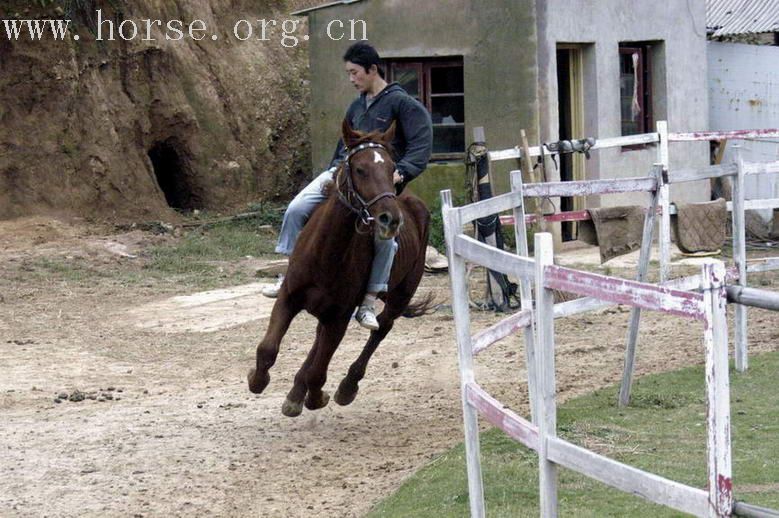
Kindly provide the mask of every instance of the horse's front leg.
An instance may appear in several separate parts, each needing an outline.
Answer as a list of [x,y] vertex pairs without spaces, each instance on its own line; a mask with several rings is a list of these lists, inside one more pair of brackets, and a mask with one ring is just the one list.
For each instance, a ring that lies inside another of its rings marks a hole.
[[342,379],[334,396],[334,401],[341,406],[349,405],[355,398],[359,389],[359,382],[364,378],[369,361],[380,344],[392,328],[396,319],[400,317],[413,297],[405,294],[390,293],[384,309],[377,318],[379,325],[379,329],[371,332],[370,336],[358,358],[350,366],[347,375]]
[[270,380],[269,370],[275,362],[278,354],[281,341],[294,317],[299,313],[300,308],[291,303],[290,298],[283,290],[274,304],[268,328],[264,337],[257,348],[256,359],[256,367],[250,370],[247,377],[250,391],[257,394],[261,393],[267,386]]
[[[332,356],[343,338],[349,323],[349,315],[338,317],[319,324],[317,332],[317,340],[309,355],[296,376],[295,383],[286,400],[282,409],[284,415],[292,417],[299,415],[302,410],[301,403],[305,402],[306,409],[314,410],[322,408],[329,403],[329,395],[322,388],[326,382],[327,370]],[[302,386],[306,386],[306,393],[301,390]]]

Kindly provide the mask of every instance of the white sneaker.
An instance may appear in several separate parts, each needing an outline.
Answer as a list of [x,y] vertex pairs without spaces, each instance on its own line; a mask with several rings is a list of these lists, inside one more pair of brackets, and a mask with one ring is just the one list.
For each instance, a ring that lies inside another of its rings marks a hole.
[[355,318],[360,325],[365,328],[372,330],[379,330],[379,324],[376,318],[374,306],[360,305],[355,315]]
[[271,286],[266,287],[260,292],[266,297],[271,298],[275,298],[277,297],[284,280],[285,276],[280,274],[275,284]]

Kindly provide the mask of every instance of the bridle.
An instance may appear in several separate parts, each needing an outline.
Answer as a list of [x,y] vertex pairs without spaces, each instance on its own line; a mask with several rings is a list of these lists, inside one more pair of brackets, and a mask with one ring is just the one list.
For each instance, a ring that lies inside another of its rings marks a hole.
[[385,198],[396,198],[396,192],[384,192],[379,194],[370,200],[366,202],[354,188],[351,175],[350,160],[356,154],[367,149],[381,149],[390,154],[386,146],[375,142],[365,142],[349,150],[339,173],[345,175],[346,193],[341,192],[341,183],[336,179],[337,192],[338,198],[349,210],[357,215],[359,219],[356,223],[361,223],[366,226],[370,226],[374,219],[370,214],[368,210],[372,205]]

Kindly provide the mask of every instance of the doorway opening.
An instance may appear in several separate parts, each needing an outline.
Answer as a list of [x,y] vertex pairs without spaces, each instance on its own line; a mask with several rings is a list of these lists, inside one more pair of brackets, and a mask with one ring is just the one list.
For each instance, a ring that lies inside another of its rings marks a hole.
[[[583,52],[581,46],[560,44],[557,48],[556,56],[557,62],[558,110],[558,140],[567,140],[584,138],[583,87]],[[560,181],[585,180],[584,158],[580,153],[567,153],[559,155]],[[585,206],[584,199],[580,197],[562,197],[560,211],[584,210]],[[577,222],[561,222],[561,233],[562,241],[572,241],[577,239]]]

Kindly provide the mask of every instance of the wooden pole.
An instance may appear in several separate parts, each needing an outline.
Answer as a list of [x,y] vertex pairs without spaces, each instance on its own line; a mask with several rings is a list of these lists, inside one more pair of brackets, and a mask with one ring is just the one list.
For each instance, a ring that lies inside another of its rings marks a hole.
[[[657,181],[657,188],[651,194],[650,205],[646,214],[644,223],[638,269],[636,280],[640,282],[645,281],[650,263],[654,226],[658,203],[661,197],[661,191],[664,184],[662,176],[664,165],[660,163],[654,165],[653,174]],[[632,307],[631,312],[626,348],[622,382],[618,402],[619,406],[625,406],[629,404],[634,368],[636,347],[637,343],[641,313],[641,309],[637,307]]]
[[[542,179],[541,175],[536,176],[530,158],[530,149],[525,130],[520,129],[521,160],[522,168],[525,170],[526,176],[532,183],[541,183]],[[542,198],[534,201],[534,213],[536,217],[536,224],[538,229],[544,233],[546,230],[546,222],[543,218],[542,209]]]
[[450,190],[441,191],[442,210],[452,293],[452,305],[458,349],[461,380],[461,392],[464,427],[471,518],[484,518],[485,512],[480,455],[478,416],[476,409],[468,402],[466,389],[469,383],[474,382],[473,357],[470,330],[470,320],[466,276],[465,260],[454,253],[453,246],[455,236],[463,231],[459,212],[452,208],[452,195]]
[[734,502],[733,511],[737,516],[747,518],[779,518],[779,511],[742,502]]
[[779,311],[779,293],[758,289],[740,286],[728,286],[726,289],[728,302],[739,304],[745,306],[749,306],[776,311]]
[[709,517],[731,516],[733,504],[732,483],[732,468],[730,434],[730,394],[728,364],[728,337],[726,307],[725,279],[726,271],[722,261],[714,261],[702,266],[701,284],[704,300],[705,321],[704,342],[706,354],[707,430],[707,455],[709,506]]
[[536,271],[536,324],[538,349],[536,353],[536,361],[538,377],[538,392],[536,406],[538,410],[539,446],[538,450],[539,462],[540,514],[543,518],[555,518],[557,514],[557,469],[555,464],[549,460],[548,438],[556,436],[555,370],[554,355],[554,299],[553,290],[545,288],[545,268],[553,264],[553,244],[552,235],[548,233],[537,233],[534,241]]
[[[737,173],[733,180],[732,199],[733,207],[732,214],[733,254],[734,264],[739,273],[738,286],[747,287],[746,250],[746,231],[744,201],[745,194],[744,181],[744,163],[740,146],[735,146],[737,167]],[[735,362],[737,371],[742,372],[746,371],[748,367],[747,320],[747,306],[738,303],[735,307]]]
[[[531,423],[537,424],[538,409],[535,408],[537,389],[536,351],[536,334],[534,322],[531,315],[531,324],[524,329],[525,356],[528,382],[528,393],[531,409]],[[513,209],[516,248],[516,252],[519,256],[529,258],[529,249],[527,239],[527,230],[525,222],[524,198],[522,194],[523,186],[521,171],[512,171],[510,176],[512,192],[520,193],[521,204]],[[532,286],[529,279],[523,278],[520,281],[520,298],[522,310],[533,311],[533,303]]]
[[[659,235],[660,283],[669,280],[671,267],[670,262],[670,244],[671,240],[670,209],[670,192],[668,183],[663,181],[660,191],[660,200],[661,214]],[[657,131],[659,135],[658,158],[658,162],[662,165],[664,174],[668,174],[669,166],[669,149],[668,126],[666,121],[657,121]]]

